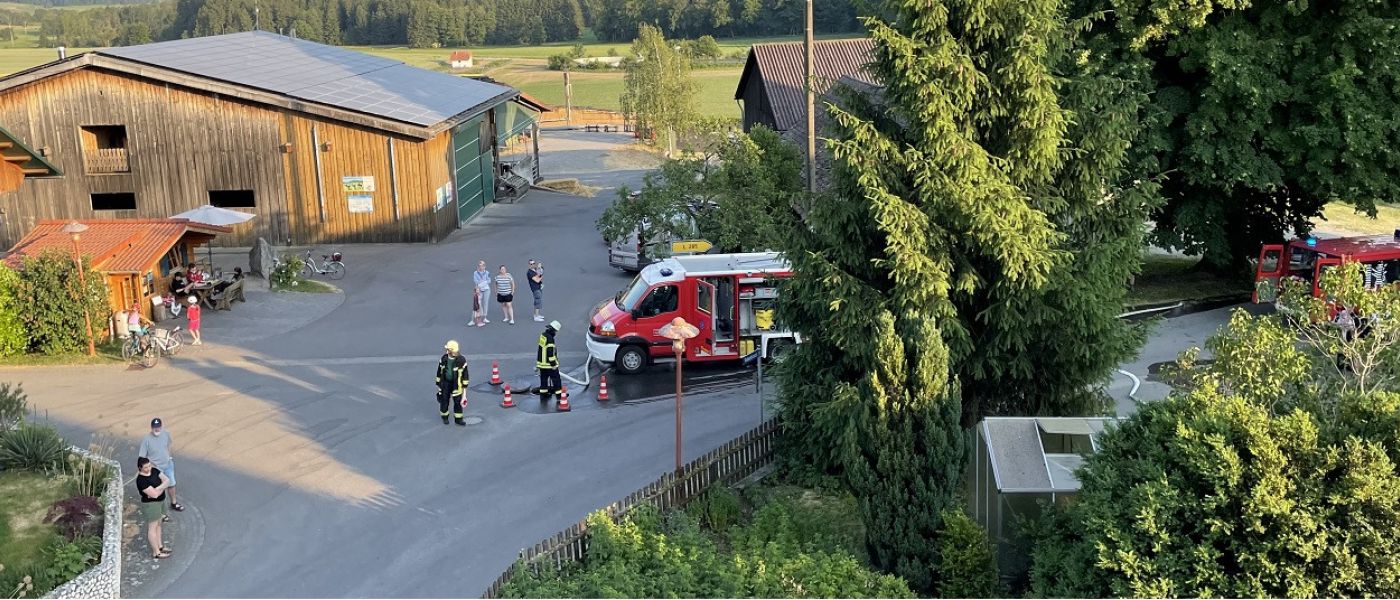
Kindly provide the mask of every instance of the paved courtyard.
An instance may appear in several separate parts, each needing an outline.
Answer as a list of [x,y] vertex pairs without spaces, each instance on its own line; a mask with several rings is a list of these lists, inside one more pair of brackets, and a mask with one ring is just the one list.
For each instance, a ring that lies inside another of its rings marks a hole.
[[[546,264],[546,315],[566,324],[558,340],[565,367],[582,365],[584,319],[591,306],[622,288],[629,279],[607,265],[605,250],[592,224],[611,196],[587,199],[536,191],[516,203],[491,206],[470,225],[437,245],[342,246],[349,268],[342,294],[252,295],[230,313],[206,312],[206,343],[148,370],[118,366],[2,370],[0,380],[23,382],[34,408],[57,424],[75,443],[85,444],[94,432],[121,439],[118,455],[130,475],[136,444],[152,416],[162,416],[175,441],[181,499],[189,508],[172,527],[174,557],[157,565],[130,562],[126,595],[133,597],[351,596],[476,597],[514,558],[516,549],[528,546],[658,477],[673,465],[673,407],[669,402],[615,401],[605,410],[591,391],[574,394],[572,413],[543,411],[534,397],[517,398],[523,407],[505,411],[487,382],[493,359],[512,382],[531,380],[535,345],[542,326],[530,320],[528,292],[515,325],[504,324],[495,305],[488,327],[468,327],[472,270],[478,257],[492,266],[507,264],[523,286],[526,259],[539,258]],[[715,393],[690,396],[685,423],[687,460],[701,454],[758,425],[759,409],[752,387],[720,386]],[[443,343],[449,337],[461,341],[472,376],[467,428],[441,425],[431,378]],[[247,319],[256,310],[270,318]]]

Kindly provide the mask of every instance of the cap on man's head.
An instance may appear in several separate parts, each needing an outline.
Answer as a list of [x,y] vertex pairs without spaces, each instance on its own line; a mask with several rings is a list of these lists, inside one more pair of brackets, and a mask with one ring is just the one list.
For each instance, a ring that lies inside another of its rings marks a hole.
[[158,417],[152,419],[151,424],[151,429],[161,428],[163,425],[162,420]]
[[455,340],[450,340],[444,345],[444,349],[454,353],[459,351],[459,343]]

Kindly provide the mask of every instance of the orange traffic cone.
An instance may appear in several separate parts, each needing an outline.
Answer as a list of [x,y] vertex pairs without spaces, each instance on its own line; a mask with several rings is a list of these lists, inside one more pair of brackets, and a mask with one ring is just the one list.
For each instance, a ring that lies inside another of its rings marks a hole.
[[491,372],[491,376],[490,385],[501,385],[502,381],[500,375],[498,361],[493,361]]
[[513,408],[515,405],[513,401],[511,389],[508,383],[504,387],[504,396],[501,405],[504,408]]
[[557,410],[561,412],[566,412],[571,410],[569,402],[569,394],[566,387],[561,386],[561,394],[560,399],[558,402]]
[[597,401],[605,401],[609,400],[606,376],[605,374],[601,376],[599,391],[597,397]]

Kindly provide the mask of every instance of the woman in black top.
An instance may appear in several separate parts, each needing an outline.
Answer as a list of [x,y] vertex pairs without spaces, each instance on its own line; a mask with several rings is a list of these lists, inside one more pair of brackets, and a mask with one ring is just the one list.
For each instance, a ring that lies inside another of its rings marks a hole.
[[171,553],[162,543],[162,522],[165,517],[165,492],[169,485],[168,478],[159,471],[147,457],[140,457],[137,462],[138,475],[135,480],[136,487],[141,500],[141,512],[147,523],[147,536],[154,558],[159,559],[168,558]]

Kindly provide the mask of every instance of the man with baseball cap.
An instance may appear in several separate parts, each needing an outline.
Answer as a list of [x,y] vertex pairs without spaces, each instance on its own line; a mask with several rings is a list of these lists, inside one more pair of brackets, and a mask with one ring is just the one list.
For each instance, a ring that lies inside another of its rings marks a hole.
[[170,434],[163,430],[163,422],[161,418],[157,417],[150,422],[151,430],[141,441],[138,452],[138,457],[149,459],[168,481],[165,491],[170,503],[171,510],[183,511],[184,507],[176,501],[176,478],[172,450],[172,440]]
[[460,354],[460,348],[457,340],[449,340],[444,346],[445,351],[438,366],[436,377],[437,398],[439,403],[441,417],[443,424],[449,424],[449,408],[451,406],[456,425],[466,426],[463,413],[466,404],[465,389],[469,382],[469,377],[466,359]]

